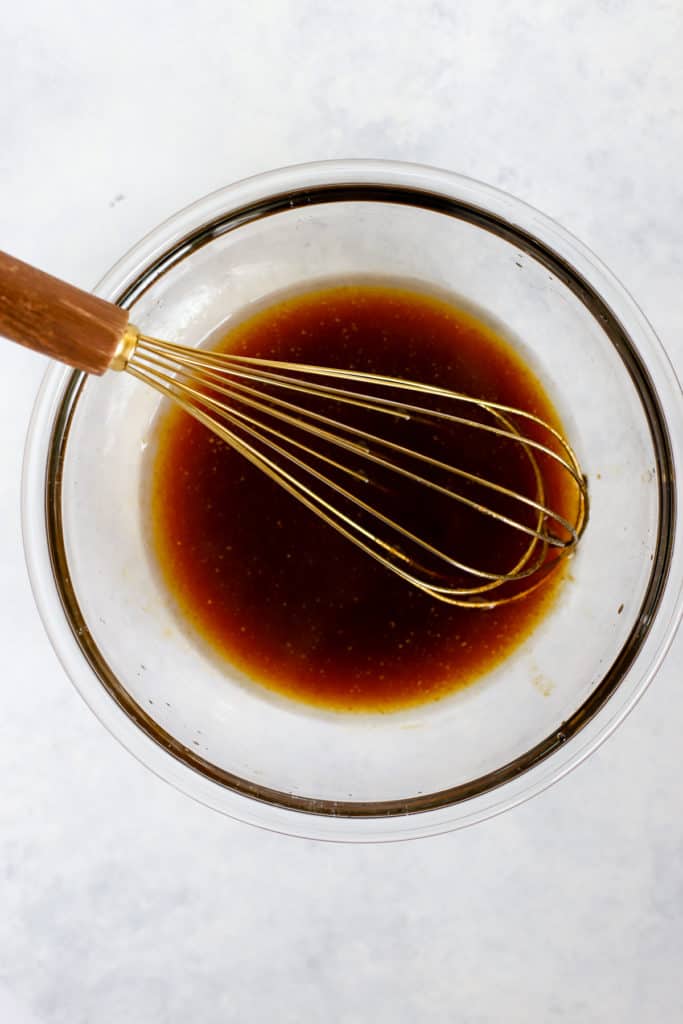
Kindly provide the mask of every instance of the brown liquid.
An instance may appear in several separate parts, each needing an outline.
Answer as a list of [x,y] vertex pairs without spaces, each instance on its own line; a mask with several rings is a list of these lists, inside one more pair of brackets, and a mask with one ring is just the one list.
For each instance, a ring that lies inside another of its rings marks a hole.
[[[468,683],[505,658],[530,633],[551,604],[561,571],[535,592],[514,603],[484,611],[447,606],[406,583],[352,545],[241,456],[185,414],[172,408],[160,417],[152,466],[150,496],[152,547],[164,581],[182,618],[203,641],[256,683],[314,705],[344,711],[387,711],[432,700]],[[230,332],[216,348],[240,354],[353,368],[424,381],[525,409],[557,425],[558,417],[536,379],[508,344],[479,320],[438,298],[399,288],[362,284],[322,290],[287,299],[257,314]],[[436,543],[466,537],[467,559],[488,569],[512,565],[527,542],[465,510],[423,501],[407,482],[390,500],[411,511],[411,527]],[[437,441],[468,469],[531,493],[533,481],[528,460],[519,446],[504,447],[470,430],[466,437],[447,432]],[[546,479],[548,503],[566,512],[571,506],[561,475],[551,469]],[[393,437],[410,446],[417,425],[397,423]]]

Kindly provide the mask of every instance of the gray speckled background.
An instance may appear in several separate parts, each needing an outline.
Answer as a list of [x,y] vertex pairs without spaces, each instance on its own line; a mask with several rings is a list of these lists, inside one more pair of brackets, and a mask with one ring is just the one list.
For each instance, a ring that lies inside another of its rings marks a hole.
[[[89,714],[56,661],[34,610],[22,558],[18,504],[22,442],[43,363],[10,346],[0,349],[0,465],[2,710],[0,732],[0,1020],[5,1024],[157,1024],[180,1021],[374,1024],[528,1022],[677,1023],[683,1006],[683,801],[680,784],[683,638],[677,640],[652,688],[619,732],[577,772],[534,801],[490,823],[442,838],[388,847],[343,847],[286,839],[232,823],[180,796],[133,761]],[[337,156],[386,156],[446,166],[502,186],[554,216],[600,254],[638,299],[679,369],[683,372],[683,9],[678,1],[571,0],[383,3],[288,0],[187,4],[29,0],[5,10],[0,38],[0,246],[87,287],[142,233],[191,199],[239,177],[286,163]]]

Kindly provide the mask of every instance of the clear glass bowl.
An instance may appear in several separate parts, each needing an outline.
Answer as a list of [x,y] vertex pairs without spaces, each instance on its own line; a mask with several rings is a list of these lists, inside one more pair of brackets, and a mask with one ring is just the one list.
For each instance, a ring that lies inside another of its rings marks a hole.
[[561,777],[590,753],[626,715],[656,672],[680,619],[683,571],[676,467],[682,464],[683,421],[680,386],[650,326],[626,291],[585,247],[539,212],[483,184],[431,168],[381,162],[343,161],[278,170],[221,190],[174,216],[131,250],[100,283],[97,293],[131,309],[131,319],[149,334],[197,346],[273,293],[325,281],[377,277],[409,279],[480,309],[520,345],[556,404],[590,482],[590,522],[554,610],[517,653],[479,682],[434,704],[386,715],[335,715],[277,698],[231,674],[207,657],[178,622],[149,560],[140,501],[145,448],[159,398],[123,374],[92,378],[59,366],[50,367],[38,398],[27,443],[23,492],[23,516],[28,567],[43,622],[68,674],[97,716],[140,760],[187,794],[236,818],[287,833],[324,839],[383,840],[427,835],[476,822],[518,803]]

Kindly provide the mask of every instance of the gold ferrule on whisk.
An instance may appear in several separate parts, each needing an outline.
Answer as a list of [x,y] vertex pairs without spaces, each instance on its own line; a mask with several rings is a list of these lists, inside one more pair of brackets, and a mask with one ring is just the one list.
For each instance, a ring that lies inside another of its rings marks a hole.
[[136,349],[140,334],[139,330],[132,324],[129,323],[124,331],[114,352],[114,354],[109,365],[109,369],[117,371],[121,371],[125,370]]

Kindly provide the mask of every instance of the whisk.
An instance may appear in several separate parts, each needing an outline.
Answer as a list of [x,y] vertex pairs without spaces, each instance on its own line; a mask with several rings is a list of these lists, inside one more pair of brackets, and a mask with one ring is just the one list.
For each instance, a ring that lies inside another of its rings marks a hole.
[[[556,428],[530,412],[424,383],[359,371],[193,349],[147,336],[130,323],[127,311],[50,276],[6,254],[0,253],[0,335],[89,373],[99,375],[108,370],[123,371],[172,400],[377,562],[435,599],[459,606],[488,608],[519,599],[541,584],[575,549],[586,522],[588,503],[585,479],[571,446]],[[520,541],[509,566],[474,565],[469,561],[467,529],[448,548],[411,526],[413,504],[440,501],[470,517],[479,517],[498,530],[511,531]],[[442,453],[443,430],[471,431],[523,459],[533,486],[528,494],[465,468]],[[549,467],[565,476],[568,512],[548,507],[546,480]],[[402,442],[396,424],[418,425],[428,443],[418,447]],[[384,496],[398,493],[402,501],[385,502]]]

